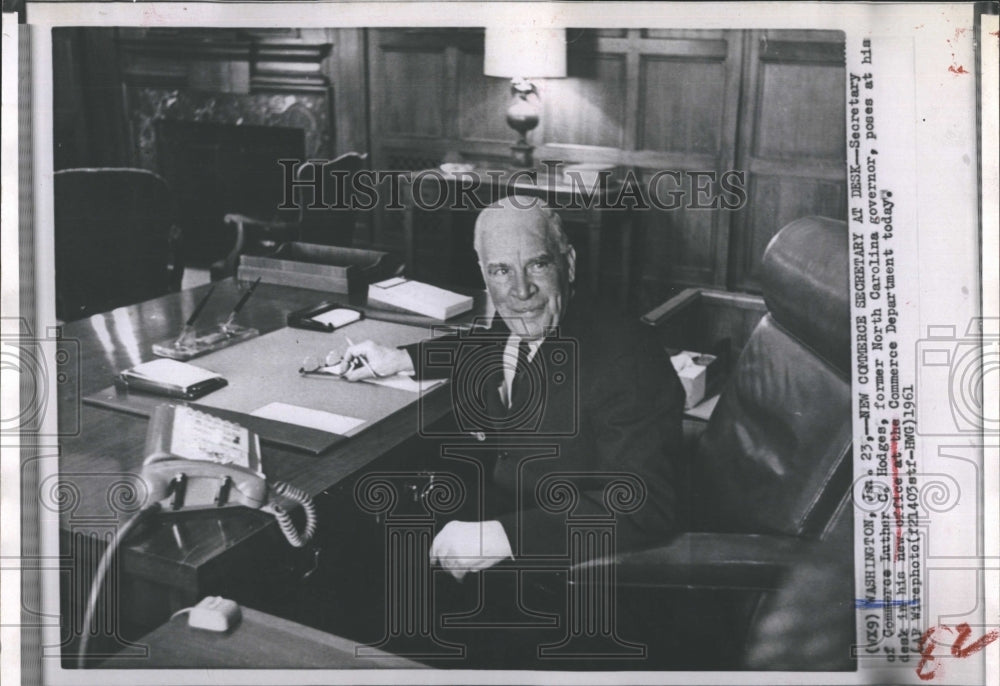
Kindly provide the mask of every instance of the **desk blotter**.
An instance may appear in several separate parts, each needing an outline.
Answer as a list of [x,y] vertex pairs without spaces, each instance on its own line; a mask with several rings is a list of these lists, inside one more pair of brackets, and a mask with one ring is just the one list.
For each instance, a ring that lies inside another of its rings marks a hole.
[[[330,333],[284,328],[199,358],[193,364],[220,374],[229,381],[229,385],[202,398],[192,405],[243,425],[259,434],[263,441],[295,448],[316,454],[322,453],[345,438],[355,435],[418,400],[420,394],[371,384],[300,376],[298,370],[304,358],[311,356],[322,359],[330,349],[341,353],[346,349],[348,336],[355,343],[368,339],[390,346],[407,345],[427,338],[431,333],[424,328],[366,319],[354,323]],[[250,413],[272,402],[280,402],[361,419],[365,422],[342,436],[318,430],[252,416]],[[149,416],[153,408],[169,399],[144,394],[123,392],[112,386],[84,398],[86,403],[142,416]]]

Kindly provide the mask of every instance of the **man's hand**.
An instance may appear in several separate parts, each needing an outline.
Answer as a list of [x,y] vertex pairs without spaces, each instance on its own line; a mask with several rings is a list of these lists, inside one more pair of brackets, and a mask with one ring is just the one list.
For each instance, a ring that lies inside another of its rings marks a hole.
[[438,563],[460,581],[467,572],[487,569],[504,559],[512,556],[512,550],[506,534],[500,522],[494,520],[483,522],[471,522],[451,521],[437,534],[430,548],[430,564]]
[[[352,381],[356,381],[373,377],[373,371],[380,376],[388,376],[402,372],[410,374],[414,371],[412,361],[409,354],[404,350],[384,346],[368,340],[347,347],[342,359],[340,369],[346,379]],[[365,363],[360,362],[363,358]]]

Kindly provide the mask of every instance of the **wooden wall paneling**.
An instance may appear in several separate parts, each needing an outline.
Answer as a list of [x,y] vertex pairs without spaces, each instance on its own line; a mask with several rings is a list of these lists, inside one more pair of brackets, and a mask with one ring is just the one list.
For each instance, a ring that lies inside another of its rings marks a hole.
[[751,226],[759,228],[747,236],[747,241],[743,255],[745,262],[742,266],[746,271],[758,264],[770,240],[779,229],[798,218],[813,214],[836,217],[841,217],[847,204],[843,183],[805,177],[799,178],[787,176],[754,174],[750,190],[751,204]]
[[385,63],[384,80],[377,86],[384,94],[378,114],[387,134],[400,135],[416,138],[442,138],[445,134],[445,96],[446,56],[443,48],[414,49],[410,48],[396,48],[383,51]]
[[837,32],[751,32],[744,50],[742,113],[737,150],[737,167],[747,170],[748,205],[733,216],[733,243],[730,253],[730,288],[758,292],[759,286],[755,272],[769,239],[788,222],[805,215],[821,214],[838,218],[846,217],[845,126],[844,122],[845,80],[843,35]]
[[326,41],[332,45],[330,53],[323,61],[322,70],[333,87],[333,100],[335,128],[335,157],[347,152],[370,153],[370,142],[368,126],[369,100],[366,63],[367,59],[365,34],[363,29],[325,29]]
[[[393,86],[402,79],[396,66],[407,61],[398,57],[421,54],[434,56],[426,64],[431,68],[420,77],[420,81],[436,79],[438,85],[431,84],[430,89],[441,94],[443,87],[445,53],[439,42],[436,47],[422,34],[400,30],[380,30],[366,29],[369,78],[371,165],[377,171],[404,170],[418,170],[441,163],[439,155],[427,148],[439,141],[414,130],[414,123],[406,121],[405,111],[417,107],[420,99],[428,91],[420,92],[419,84],[409,83],[407,90],[400,92]],[[373,213],[373,246],[402,254],[402,213],[395,210],[386,210],[382,201]],[[379,186],[379,197],[383,199],[389,196],[390,183],[386,181]],[[437,127],[441,126],[438,103]],[[433,131],[436,127],[432,124],[428,128]]]
[[80,34],[83,30],[73,27],[57,27],[52,30],[53,111],[53,140],[54,166],[56,170],[81,166],[88,157],[89,138],[85,128],[86,116],[83,79],[80,56],[82,49]]
[[677,59],[673,57],[648,55],[642,61],[643,104],[640,114],[640,134],[639,147],[643,149],[691,152],[715,155],[719,151],[723,108],[718,106],[724,99],[725,85],[724,63],[715,61],[707,62]]
[[[371,160],[371,145],[368,126],[369,98],[367,83],[367,64],[366,37],[363,29],[352,28],[348,29],[318,29],[322,32],[324,42],[331,45],[330,53],[321,61],[321,72],[332,86],[331,103],[334,127],[332,158],[348,152],[369,154],[369,167]],[[375,240],[372,212],[360,213],[353,237],[353,244],[362,247],[372,246]]]
[[[369,120],[371,141],[371,167],[377,171],[404,170],[417,170],[438,164],[441,159],[427,148],[437,148],[443,129],[441,97],[444,91],[444,63],[446,56],[442,43],[428,38],[429,33],[390,29],[378,30],[368,29],[367,33],[370,104]],[[390,184],[387,180],[379,186],[381,202],[373,213],[373,246],[403,254],[402,212],[395,210],[386,210],[384,199],[389,197]],[[432,99],[430,116],[425,110],[422,121],[417,118],[421,103],[429,94]]]
[[629,32],[629,49],[625,52],[626,58],[625,98],[626,115],[629,119],[625,127],[623,147],[625,151],[635,151],[639,149],[639,124],[637,114],[640,110],[640,103],[642,96],[642,83],[641,78],[642,68],[640,50],[631,48],[638,45],[640,31],[634,30]]
[[[608,163],[647,179],[657,171],[745,171],[749,201],[742,209],[648,211],[636,216],[635,280],[647,298],[664,296],[681,285],[705,285],[756,290],[753,274],[761,249],[784,217],[802,213],[832,213],[837,216],[843,185],[843,42],[840,33],[799,31],[584,30],[570,30],[570,75],[568,79],[540,81],[543,109],[541,124],[531,135],[536,159]],[[474,30],[381,30],[368,32],[373,166],[417,169],[435,166],[446,159],[505,161],[514,135],[502,118],[509,96],[506,81],[481,75],[482,32]],[[602,279],[614,279],[625,266],[612,250],[602,257]],[[389,225],[374,238],[390,248],[399,234]]]
[[666,39],[723,40],[727,38],[728,31],[722,30],[688,29],[642,29],[640,32],[642,37],[648,39],[655,39],[659,38]]
[[610,148],[625,148],[624,132],[629,128],[626,118],[626,58],[619,54],[587,54],[575,53],[569,63],[568,76],[564,79],[542,79],[536,84],[540,92],[542,108],[539,142],[550,144],[566,144]]
[[[745,31],[725,31],[724,35],[728,43],[725,64],[725,77],[726,83],[723,110],[718,169],[723,175],[729,171],[739,171],[737,164],[737,142],[740,98],[741,94]],[[714,254],[715,262],[711,283],[718,288],[724,288],[729,280],[729,254],[732,242],[733,220],[735,213],[733,209],[721,208],[716,217]]]
[[458,90],[458,115],[457,137],[463,141],[483,141],[510,146],[516,133],[506,125],[505,113],[511,99],[509,80],[483,75],[483,52],[480,45],[480,50],[468,49],[460,49],[458,53],[457,78],[456,82],[462,86]]
[[679,207],[668,209],[653,208],[641,213],[640,262],[636,265],[644,307],[654,305],[682,285],[718,285],[724,282],[730,218],[720,209],[701,209],[688,207],[693,198],[690,171],[705,171],[719,174],[733,167],[742,54],[740,32],[699,32],[666,30],[642,33],[650,37],[638,41],[639,95],[635,117],[637,151],[628,153],[628,162],[641,169],[644,182],[648,182],[658,170],[682,173],[680,189],[671,177],[660,177],[657,196],[662,202],[671,203],[670,191],[683,191]]
[[78,167],[129,166],[131,160],[116,42],[117,29],[108,27],[57,27],[53,32],[53,135],[55,169]]
[[819,64],[801,64],[763,61],[761,67],[759,122],[754,143],[754,156],[766,159],[809,158],[836,159],[844,154],[844,141],[828,134],[843,127],[843,109],[836,110],[828,105],[836,100],[830,97],[831,93],[843,95],[844,70],[835,65]]

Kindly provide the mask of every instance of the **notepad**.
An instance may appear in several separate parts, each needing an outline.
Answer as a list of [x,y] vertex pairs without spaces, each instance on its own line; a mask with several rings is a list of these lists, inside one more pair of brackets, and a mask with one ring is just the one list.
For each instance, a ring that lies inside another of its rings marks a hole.
[[473,306],[473,298],[417,281],[398,277],[371,284],[368,290],[368,304],[383,304],[430,317],[442,321],[471,310]]
[[364,424],[365,420],[329,412],[303,407],[281,402],[272,402],[249,413],[253,416],[287,423],[340,435],[344,435]]
[[337,328],[361,319],[361,313],[355,310],[343,308],[336,308],[311,317],[314,321]]
[[159,358],[136,366],[121,373],[116,380],[116,384],[121,384],[131,390],[177,398],[196,399],[227,384],[226,379],[216,373],[195,365],[168,358]]
[[128,374],[149,380],[184,387],[191,386],[219,376],[215,373],[195,365],[166,358],[159,358],[136,366],[128,370]]

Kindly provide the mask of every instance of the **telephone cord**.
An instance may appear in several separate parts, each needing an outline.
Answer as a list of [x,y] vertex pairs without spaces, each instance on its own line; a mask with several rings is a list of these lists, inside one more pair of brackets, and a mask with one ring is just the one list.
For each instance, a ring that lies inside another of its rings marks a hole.
[[90,636],[90,627],[103,584],[112,559],[121,543],[140,521],[160,511],[161,507],[159,503],[153,503],[140,511],[133,517],[118,528],[114,537],[105,550],[100,560],[91,585],[88,602],[83,621],[83,625],[77,657],[77,667],[81,669],[86,666],[86,654]]
[[300,489],[283,482],[274,482],[273,488],[277,495],[297,503],[301,506],[305,514],[306,521],[303,531],[299,533],[288,511],[276,504],[271,504],[268,508],[275,516],[284,535],[289,543],[295,547],[302,547],[309,543],[316,531],[316,518],[315,507],[309,495]]

